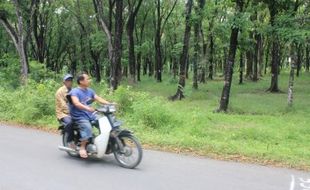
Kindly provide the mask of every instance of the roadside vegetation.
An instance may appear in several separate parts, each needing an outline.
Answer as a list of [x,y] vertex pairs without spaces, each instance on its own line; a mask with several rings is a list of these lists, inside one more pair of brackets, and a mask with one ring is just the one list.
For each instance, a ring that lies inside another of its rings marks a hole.
[[[220,94],[222,89],[222,80],[215,80],[200,86],[200,90],[193,90],[190,86],[185,89],[185,99],[181,101],[170,102],[167,97],[174,93],[175,85],[174,81],[168,79],[161,83],[153,83],[154,78],[144,77],[139,85],[132,86],[123,84],[112,95],[109,91],[106,83],[94,83],[93,87],[99,95],[118,103],[118,117],[125,122],[125,127],[133,130],[145,146],[170,151],[188,153],[222,159],[244,160],[248,162],[252,162],[304,169],[309,169],[310,163],[310,136],[309,119],[310,105],[309,97],[310,91],[309,85],[310,75],[305,74],[297,79],[295,87],[294,107],[287,107],[287,93],[274,94],[265,91],[270,81],[263,78],[258,83],[247,81],[242,85],[237,84],[237,79],[233,84],[231,95],[231,101],[228,114],[214,112],[217,108]],[[1,97],[0,102],[0,120],[13,122],[51,129],[56,129],[58,125],[54,113],[54,94],[57,88],[62,85],[60,81],[55,81],[56,76],[51,73],[46,73],[43,68],[31,67],[38,74],[30,78],[26,86],[17,86],[13,88],[14,81],[3,80],[8,76],[0,75],[3,82],[0,88]],[[280,80],[280,89],[285,92],[287,88],[288,74],[282,73]]]

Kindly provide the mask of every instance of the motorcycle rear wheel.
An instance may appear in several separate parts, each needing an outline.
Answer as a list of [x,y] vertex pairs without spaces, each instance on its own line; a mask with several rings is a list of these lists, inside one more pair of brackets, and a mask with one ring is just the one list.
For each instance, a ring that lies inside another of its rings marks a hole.
[[[68,140],[68,133],[66,132],[64,132],[63,137],[63,146],[71,148],[69,146],[69,144],[67,138]],[[78,152],[66,151],[68,155],[72,156],[73,157],[79,157],[79,156]]]
[[130,135],[126,135],[118,137],[123,144],[123,151],[122,149],[121,151],[119,147],[113,152],[116,160],[122,167],[132,169],[138,166],[142,159],[142,148],[140,143],[134,136]]

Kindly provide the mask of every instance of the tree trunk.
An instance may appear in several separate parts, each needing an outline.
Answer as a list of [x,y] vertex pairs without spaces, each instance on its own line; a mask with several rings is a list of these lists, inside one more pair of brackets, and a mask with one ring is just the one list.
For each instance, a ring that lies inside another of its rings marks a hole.
[[93,0],[94,7],[97,19],[99,20],[100,27],[104,33],[105,33],[108,40],[108,48],[109,60],[111,64],[113,60],[113,55],[114,49],[112,39],[111,28],[110,30],[103,18],[103,9],[102,0]]
[[263,46],[264,42],[263,37],[264,36],[260,35],[260,40],[258,53],[259,53],[258,57],[259,67],[259,76],[261,77],[263,76],[263,72],[264,64],[263,66],[264,51],[264,44]]
[[[141,23],[140,27],[136,24],[135,26],[135,30],[137,42],[141,48],[143,39],[144,34],[144,30],[146,22],[147,17],[149,13],[150,9],[148,9],[143,16],[142,25]],[[137,61],[137,80],[140,81],[141,81],[141,69],[142,53],[141,49],[140,50],[137,54],[137,58],[136,63]],[[144,60],[143,68],[143,75],[146,75],[147,71],[146,65]],[[139,27],[140,29],[139,33],[138,31],[138,28],[136,27]],[[143,58],[144,59],[145,61],[145,58]]]
[[310,54],[309,56],[310,52],[310,46],[308,45],[307,44],[306,51],[306,64],[305,68],[306,66],[306,71],[309,72],[310,62]]
[[[218,13],[217,7],[214,12],[210,22],[209,25],[209,57],[208,61],[209,65],[209,74],[208,78],[211,80],[213,80],[213,74],[215,73],[214,70],[215,66],[214,61],[214,33],[213,31],[215,18],[217,15],[217,11]],[[217,6],[217,0],[215,0],[215,6]]]
[[175,7],[177,2],[177,0],[175,0],[171,10],[170,11],[167,15],[163,23],[163,26],[162,23],[163,16],[161,13],[161,0],[157,0],[156,3],[156,9],[157,15],[156,24],[155,29],[156,27],[155,38],[155,75],[157,82],[162,82],[162,69],[163,65],[162,60],[161,38],[162,34],[163,34],[163,30],[167,21]]
[[246,53],[246,76],[244,76],[248,79],[252,79],[253,77],[253,61],[254,57],[252,51],[253,50],[248,50]]
[[137,55],[137,61],[136,59],[137,65],[137,81],[139,81],[140,83],[141,79],[141,61],[142,55],[140,51]]
[[[94,65],[92,70],[94,71],[95,79],[96,77],[96,82],[100,82],[101,80],[101,73],[100,58],[100,49],[99,51],[94,49],[90,49],[90,53],[92,58],[94,62]],[[91,45],[90,46],[91,48]]]
[[185,72],[186,74],[185,75],[187,80],[189,77],[189,71],[190,67],[189,69],[190,61],[189,54],[187,54],[186,61],[186,65],[185,63],[186,67]]
[[[44,61],[46,53],[46,34],[48,29],[48,25],[49,13],[46,13],[46,6],[48,6],[49,5],[46,0],[42,2],[39,1],[35,1],[35,9],[32,21],[33,33],[35,41],[36,46],[35,50],[36,58],[40,63],[44,63]],[[39,11],[40,9],[39,5],[40,7],[41,5],[42,12]]]
[[81,64],[82,62],[82,67],[84,71],[88,71],[90,65],[87,56],[89,48],[90,47],[87,47],[88,42],[87,41],[88,36],[87,35],[87,28],[84,24],[83,19],[81,16],[81,11],[80,0],[78,0],[76,1],[77,5],[77,12],[76,16],[77,22],[79,26],[80,36],[79,40],[80,44],[80,53],[79,51],[80,59]]
[[278,81],[279,67],[280,59],[279,55],[280,51],[279,47],[280,45],[279,40],[276,34],[275,29],[275,19],[277,12],[276,2],[274,1],[273,1],[269,4],[270,18],[270,22],[273,29],[272,36],[271,35],[272,41],[272,48],[271,72],[271,84],[268,90],[268,91],[273,92],[278,92],[280,91],[278,87]]
[[161,43],[161,7],[161,1],[159,0],[157,0],[157,21],[156,26],[155,43],[155,70],[156,74],[155,75],[157,82],[162,82],[162,60]]
[[225,76],[225,75],[226,69],[225,71],[226,64],[228,59],[227,50],[226,48],[223,48],[223,59],[221,68],[222,70],[223,76]]
[[289,81],[288,94],[288,106],[290,106],[291,107],[293,103],[293,93],[294,77],[294,72],[295,68],[294,63],[292,63],[290,73]]
[[267,47],[265,55],[266,55],[265,58],[265,63],[264,74],[266,75],[267,74],[267,70],[269,61],[269,56],[270,52],[269,54],[270,48],[270,44],[271,43],[267,42]]
[[268,91],[273,92],[278,92],[280,91],[278,87],[278,83],[279,65],[279,43],[278,38],[275,38],[272,44],[272,55],[271,72],[272,75],[271,80],[271,84],[269,89],[268,90]]
[[209,62],[209,74],[208,78],[212,80],[213,80],[214,67],[213,58],[214,54],[213,56],[214,52],[214,43],[213,34],[210,34],[210,47]]
[[115,0],[109,0],[109,16],[108,20],[109,18],[108,26],[108,30],[111,31],[112,31],[112,29],[113,25],[112,27],[113,21],[112,22],[113,14],[113,9],[115,4]]
[[171,100],[175,100],[179,99],[180,100],[184,98],[184,91],[186,75],[186,66],[189,48],[189,44],[191,27],[191,23],[190,23],[193,0],[188,0],[186,4],[186,11],[185,26],[185,30],[183,42],[183,49],[182,53],[180,57],[180,71],[178,88],[176,93],[174,96],[170,97]]
[[121,80],[122,75],[121,68],[122,47],[122,34],[123,28],[122,19],[123,5],[123,1],[121,0],[116,0],[116,4],[115,25],[115,29],[114,48],[115,46],[114,52],[113,61],[111,64],[111,79],[110,84],[113,90],[116,90]]
[[154,72],[154,66],[151,59],[149,58],[147,58],[148,73],[149,77],[153,76]]
[[136,64],[135,60],[134,43],[133,33],[134,25],[134,18],[130,18],[127,23],[127,28],[128,46],[128,60],[130,76],[130,80],[135,83],[136,81]]
[[130,14],[128,19],[126,29],[127,27],[128,45],[128,50],[129,67],[130,77],[133,83],[134,82],[135,84],[136,80],[136,63],[135,52],[134,47],[135,49],[134,38],[133,36],[135,24],[135,20],[141,4],[143,0],[139,0],[138,4],[135,8],[131,6],[129,6]]
[[[219,112],[222,111],[227,111],[229,102],[230,92],[232,80],[234,63],[238,40],[238,36],[239,28],[235,27],[232,27],[231,35],[230,40],[230,46],[228,58],[225,69],[225,79],[220,102],[220,106],[217,111]],[[243,0],[238,0],[236,1],[237,5],[236,8],[238,11],[236,12],[242,12],[243,6]]]
[[242,54],[244,54],[241,50],[240,55],[240,67],[239,74],[240,72],[239,77],[239,84],[243,84],[243,77],[244,65],[244,61],[243,63],[244,57],[243,59],[244,55]]
[[198,63],[199,57],[198,59],[198,54],[200,50],[199,41],[199,30],[200,26],[198,25],[200,25],[198,21],[196,21],[194,25],[194,43],[195,43],[194,47],[194,51],[193,66],[193,87],[194,89],[198,89],[198,75],[197,77],[198,69]]
[[101,80],[101,71],[100,62],[98,58],[95,62],[95,72],[96,82],[100,82]]
[[[205,83],[206,81],[206,62],[204,62],[201,66],[201,70],[199,82],[201,83]],[[206,58],[207,50],[207,44],[204,43],[203,46],[203,55],[204,59]]]
[[254,62],[253,72],[253,76],[252,80],[255,82],[258,81],[258,69],[259,59],[259,55],[260,47],[259,49],[261,38],[260,34],[257,34],[256,32],[255,36],[256,44],[255,42],[255,47]]
[[302,64],[302,45],[300,44],[295,46],[297,47],[297,59],[296,63],[297,69],[296,76],[299,77]]
[[[290,108],[293,104],[293,94],[294,78],[294,74],[296,66],[296,55],[295,50],[294,48],[290,49],[293,51],[292,57],[291,68],[289,78],[288,95],[288,106],[290,106]],[[294,46],[297,47],[297,46],[298,45]]]
[[147,75],[147,74],[148,64],[147,66],[148,62],[147,64],[147,58],[144,58],[143,61],[143,76]]

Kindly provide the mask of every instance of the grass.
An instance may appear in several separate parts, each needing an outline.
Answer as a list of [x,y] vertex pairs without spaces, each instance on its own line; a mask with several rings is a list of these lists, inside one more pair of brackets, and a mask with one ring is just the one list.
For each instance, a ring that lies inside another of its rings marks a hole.
[[134,86],[134,91],[141,91],[150,93],[153,96],[161,96],[168,110],[172,112],[181,124],[170,129],[167,127],[157,130],[145,130],[145,127],[138,125],[131,121],[132,127],[137,133],[144,143],[155,145],[179,151],[186,150],[202,155],[227,159],[244,159],[251,162],[264,163],[309,170],[310,166],[310,132],[309,121],[310,103],[309,99],[310,89],[309,87],[310,75],[306,73],[296,79],[294,90],[294,105],[291,109],[287,107],[287,93],[288,75],[283,73],[280,77],[279,86],[283,93],[279,93],[275,94],[266,92],[270,82],[268,76],[257,82],[246,81],[244,85],[238,85],[236,77],[234,80],[231,93],[229,111],[227,114],[221,113],[212,113],[218,106],[223,83],[221,80],[210,81],[206,84],[200,84],[199,90],[195,90],[191,89],[191,84],[187,84],[185,91],[186,97],[183,101],[170,102],[165,99],[169,96],[174,94],[176,90],[176,84],[167,82],[159,83],[154,83],[153,79],[146,78],[138,85]]
[[[245,81],[244,85],[239,85],[237,78],[234,78],[232,86],[228,113],[213,113],[218,108],[223,82],[220,77],[199,86],[199,91],[191,88],[190,80],[187,80],[185,91],[186,98],[181,101],[170,102],[167,98],[176,92],[177,84],[165,75],[162,83],[157,83],[153,78],[143,77],[141,82],[128,88],[125,82],[113,95],[107,94],[106,85],[94,84],[97,93],[105,98],[118,102],[120,107],[119,117],[125,120],[126,127],[135,131],[136,135],[146,147],[150,146],[164,150],[179,152],[185,152],[220,159],[233,160],[275,165],[300,169],[310,170],[310,131],[309,122],[310,103],[309,99],[310,89],[309,85],[310,73],[303,73],[300,77],[295,79],[293,107],[287,108],[287,97],[288,73],[281,73],[279,80],[279,86],[283,93],[274,94],[266,92],[271,78],[266,76],[257,82]],[[54,104],[54,92],[60,85],[52,81],[44,83],[31,83],[30,87],[9,91],[0,88],[2,96],[0,111],[0,120],[13,121],[26,124],[41,126],[45,128],[57,128],[57,123],[53,112]],[[49,102],[43,101],[45,98]]]

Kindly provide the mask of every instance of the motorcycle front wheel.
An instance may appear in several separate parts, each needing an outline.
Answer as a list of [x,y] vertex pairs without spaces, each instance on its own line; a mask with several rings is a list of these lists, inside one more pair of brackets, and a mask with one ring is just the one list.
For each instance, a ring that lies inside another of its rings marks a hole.
[[119,147],[113,152],[116,160],[122,167],[132,169],[139,165],[142,159],[142,148],[140,143],[134,136],[130,135],[122,136],[118,137],[121,142],[123,147],[121,148]]

